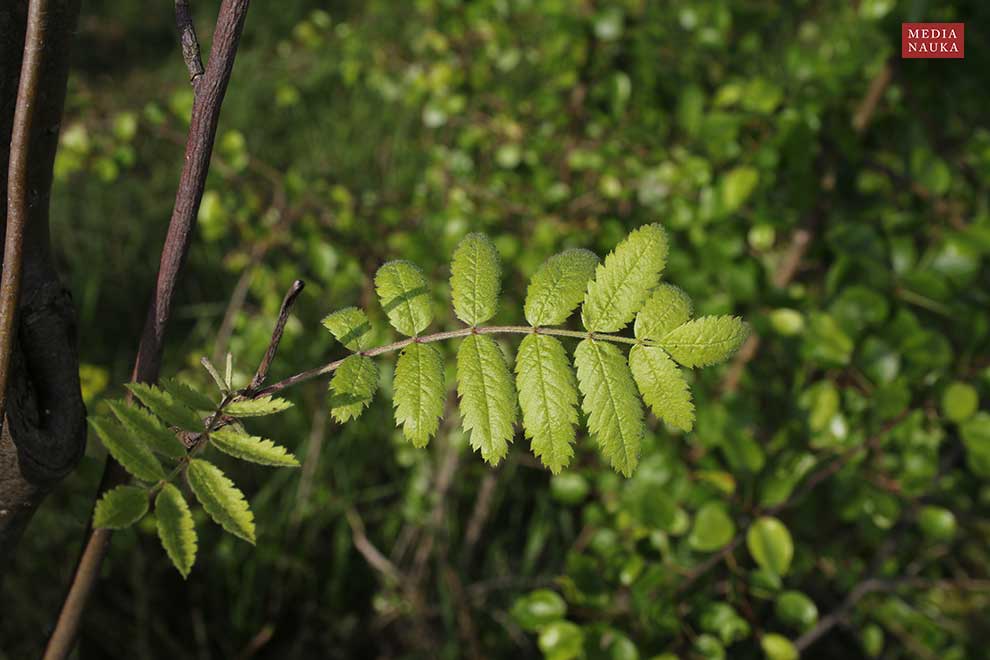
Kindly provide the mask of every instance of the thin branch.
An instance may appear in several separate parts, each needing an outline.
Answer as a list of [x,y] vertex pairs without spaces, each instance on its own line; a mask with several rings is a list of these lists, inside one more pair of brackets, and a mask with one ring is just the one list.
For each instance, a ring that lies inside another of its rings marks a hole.
[[31,0],[28,14],[23,56],[11,137],[8,170],[8,196],[2,274],[0,278],[0,425],[4,422],[10,366],[14,344],[15,324],[20,292],[22,274],[24,235],[29,213],[29,193],[28,176],[31,135],[41,91],[41,75],[48,17],[48,0]]
[[[155,382],[159,374],[164,346],[165,329],[170,316],[176,285],[188,253],[206,180],[222,102],[226,92],[250,0],[224,0],[219,10],[208,67],[197,86],[192,112],[183,168],[162,254],[155,294],[151,303],[135,361],[131,380],[141,382]],[[91,530],[44,656],[47,660],[66,658],[73,648],[88,599],[99,576],[100,567],[109,548],[110,530]],[[97,496],[127,479],[127,475],[117,463],[108,457]]]
[[204,72],[204,68],[201,60],[200,49],[190,9],[188,0],[175,0],[175,19],[180,38],[180,42],[183,58],[186,64],[194,90],[198,92],[198,85]]
[[279,313],[270,341],[268,348],[248,388],[251,392],[260,387],[264,382],[267,376],[281,340],[291,307],[306,284],[301,280],[295,280],[286,294],[281,305]]

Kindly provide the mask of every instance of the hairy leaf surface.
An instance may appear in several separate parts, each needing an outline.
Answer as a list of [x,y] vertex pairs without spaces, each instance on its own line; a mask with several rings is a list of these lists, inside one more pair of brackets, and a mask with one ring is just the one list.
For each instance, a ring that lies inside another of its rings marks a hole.
[[227,426],[210,434],[210,442],[220,451],[239,459],[263,465],[282,467],[298,467],[299,463],[295,456],[284,447],[275,444],[270,440],[248,434],[242,430],[231,426]]
[[473,448],[479,450],[484,460],[496,466],[506,454],[513,435],[513,426],[516,416],[516,396],[511,376],[504,355],[495,341],[490,337],[482,335],[471,335],[463,340],[458,349],[457,358],[458,390],[460,397],[460,408],[464,429],[470,432],[470,441]]
[[265,396],[254,399],[243,399],[230,402],[224,409],[224,413],[237,418],[265,416],[281,412],[289,408],[293,405],[290,401],[280,398],[269,396]]
[[357,352],[370,349],[372,340],[370,323],[364,311],[355,307],[347,307],[334,312],[323,319],[322,323],[332,334],[335,338],[349,350]]
[[658,280],[665,266],[668,249],[668,239],[662,227],[657,224],[643,225],[631,233],[607,256],[604,262],[597,267],[594,280],[589,283],[585,296],[582,311],[582,317],[585,328],[593,332],[616,332],[631,321]]
[[549,258],[534,275],[528,287],[524,310],[529,325],[538,326],[558,325],[564,323],[582,301],[589,281],[594,275],[595,269],[600,260],[594,253],[583,249],[571,249]]
[[376,290],[381,304],[391,323],[400,333],[409,336],[417,335],[430,325],[433,319],[428,283],[421,269],[409,261],[393,261],[385,264],[378,270],[375,279]]
[[167,392],[155,386],[144,383],[128,383],[127,387],[139,401],[167,423],[189,431],[202,431],[204,426],[202,417],[193,410],[175,399]]
[[335,370],[330,385],[331,395],[330,399],[331,413],[335,420],[342,423],[360,416],[366,407],[371,403],[378,386],[378,369],[370,358],[359,355],[351,355]]
[[201,459],[192,459],[186,473],[191,490],[213,520],[228,532],[253,544],[255,540],[255,530],[254,517],[243,494],[223,472],[213,464]]
[[611,343],[587,339],[580,342],[575,351],[575,362],[580,390],[583,395],[583,408],[588,417],[589,430],[599,445],[603,454],[614,468],[626,476],[631,476],[637,464],[641,441],[644,431],[643,410],[633,378],[622,352]]
[[186,456],[186,448],[173,432],[166,428],[160,420],[145,409],[128,405],[122,401],[108,401],[108,406],[127,431],[139,441],[144,443],[152,450],[173,459],[178,459]]
[[656,416],[671,426],[686,432],[692,429],[695,415],[690,390],[680,370],[671,358],[661,348],[638,345],[632,347],[629,354],[629,365],[635,381],[645,401]]
[[172,562],[183,578],[187,577],[195,561],[197,550],[197,536],[191,511],[181,492],[173,485],[167,482],[158,495],[155,502],[155,512],[157,532],[162,545]]
[[634,326],[634,333],[637,338],[648,339],[659,339],[677,327],[685,323],[690,319],[692,312],[692,302],[685,292],[675,286],[668,284],[660,284],[647,299],[643,306],[637,314]]
[[465,323],[472,326],[479,325],[495,316],[501,283],[501,267],[499,255],[495,246],[486,235],[478,233],[468,234],[460,243],[453,254],[450,280],[454,310],[458,318]]
[[139,479],[146,481],[156,481],[165,479],[165,474],[161,465],[149,447],[136,438],[131,436],[124,428],[105,417],[93,417],[88,421],[110,454],[119,463],[131,474]]
[[532,439],[532,450],[555,475],[570,462],[574,452],[572,447],[578,416],[577,410],[578,396],[576,379],[563,346],[557,339],[544,335],[531,334],[525,336],[520,345],[516,358],[517,386],[525,433]]
[[729,316],[705,316],[682,324],[657,340],[658,342],[677,362],[687,367],[708,366],[724,361],[738,349],[748,336],[749,327],[737,317]]
[[123,485],[114,488],[103,495],[97,503],[95,508],[93,526],[97,528],[114,529],[121,529],[131,526],[143,517],[148,512],[148,491],[139,487]]
[[402,426],[405,437],[416,447],[425,447],[433,435],[437,432],[443,412],[445,394],[443,364],[442,356],[437,348],[430,344],[414,343],[404,348],[397,361],[393,384],[394,393],[393,398],[396,424]]

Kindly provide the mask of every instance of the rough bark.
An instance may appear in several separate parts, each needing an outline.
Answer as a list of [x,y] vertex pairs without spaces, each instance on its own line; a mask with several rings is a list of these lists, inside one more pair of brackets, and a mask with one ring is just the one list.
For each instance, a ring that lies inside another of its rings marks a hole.
[[[85,411],[79,385],[75,314],[68,291],[61,285],[51,259],[48,224],[49,198],[53,166],[64,102],[69,59],[69,46],[78,14],[79,0],[54,0],[48,13],[49,29],[43,56],[42,82],[29,148],[29,221],[25,233],[23,274],[6,414],[0,438],[0,576],[26,524],[47,492],[76,466],[85,446]],[[7,165],[24,41],[27,10],[27,0],[4,0],[0,5],[0,161],[4,169],[0,184],[0,226],[6,226],[7,192]]]

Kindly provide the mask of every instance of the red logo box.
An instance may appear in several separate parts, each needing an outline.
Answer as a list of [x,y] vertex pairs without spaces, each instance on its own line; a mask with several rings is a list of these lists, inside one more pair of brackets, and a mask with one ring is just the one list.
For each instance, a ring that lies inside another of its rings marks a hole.
[[964,59],[964,23],[902,23],[902,58],[911,59]]

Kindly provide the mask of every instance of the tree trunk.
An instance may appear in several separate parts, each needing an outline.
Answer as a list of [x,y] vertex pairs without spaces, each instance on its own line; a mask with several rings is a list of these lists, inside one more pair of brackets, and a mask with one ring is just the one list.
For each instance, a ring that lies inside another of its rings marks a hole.
[[[77,464],[85,447],[85,411],[79,385],[75,314],[68,291],[60,284],[50,256],[48,216],[52,171],[65,96],[69,57],[69,46],[78,14],[79,0],[52,0],[47,16],[48,32],[43,47],[41,85],[29,147],[29,215],[24,240],[23,276],[18,308],[16,339],[12,356],[7,408],[0,436],[0,577],[22,532],[44,495]],[[3,0],[0,4],[0,162],[4,168],[0,188],[0,227],[6,228],[7,198],[7,167],[24,42],[28,2],[24,0]]]

